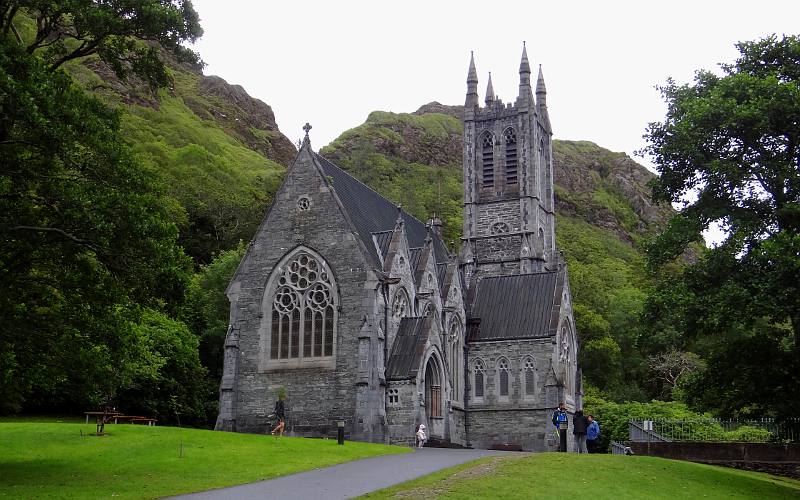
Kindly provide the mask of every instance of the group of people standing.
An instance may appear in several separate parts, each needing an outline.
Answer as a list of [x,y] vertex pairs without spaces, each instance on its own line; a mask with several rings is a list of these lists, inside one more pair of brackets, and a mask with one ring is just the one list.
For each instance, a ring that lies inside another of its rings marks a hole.
[[[599,446],[600,428],[599,423],[595,420],[593,415],[584,415],[583,409],[577,409],[572,420],[572,430],[575,446],[575,452],[580,453],[597,453],[600,451]],[[552,421],[559,436],[559,452],[567,452],[567,444],[568,416],[565,403],[561,402],[553,414]]]

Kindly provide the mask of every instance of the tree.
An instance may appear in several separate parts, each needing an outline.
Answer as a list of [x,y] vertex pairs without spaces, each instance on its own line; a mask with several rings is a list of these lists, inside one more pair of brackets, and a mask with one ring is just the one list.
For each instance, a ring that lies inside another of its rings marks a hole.
[[[196,53],[182,46],[183,42],[193,42],[202,35],[198,16],[190,0],[106,0],[102,2],[91,0],[13,0],[0,3],[0,36],[6,40],[12,32],[19,44],[24,44],[29,55],[35,53],[45,61],[49,70],[53,72],[70,60],[96,55],[111,67],[122,80],[130,73],[136,74],[154,87],[164,87],[170,80],[159,52],[164,49],[179,61],[198,65],[202,63]],[[24,40],[16,27],[20,15],[35,20],[35,34],[31,40]]]
[[173,221],[177,207],[160,186],[154,172],[140,168],[119,135],[119,116],[96,99],[88,96],[62,71],[51,72],[47,63],[0,38],[0,255],[0,411],[16,410],[26,401],[27,406],[96,404],[115,392],[126,378],[123,367],[137,341],[132,326],[138,323],[141,306],[167,311],[180,304],[192,264],[177,244],[178,231]]
[[698,370],[704,367],[702,360],[695,354],[690,352],[682,352],[675,349],[648,357],[648,365],[655,379],[663,384],[664,392],[671,393],[672,389],[675,388],[681,378]]
[[[795,373],[800,367],[800,174],[800,37],[770,37],[760,41],[737,43],[740,55],[734,64],[721,64],[721,74],[699,70],[692,84],[678,85],[671,80],[660,89],[668,107],[664,122],[650,124],[645,137],[649,143],[643,151],[653,156],[660,175],[653,185],[654,200],[682,204],[680,212],[648,248],[648,265],[660,278],[647,303],[644,324],[650,330],[644,337],[654,338],[653,347],[697,351],[709,364],[690,378],[686,390],[698,404],[713,401],[720,413],[792,415],[800,410],[800,399],[775,388],[782,386],[786,373]],[[701,232],[715,224],[724,228],[724,240],[715,247],[701,252],[696,262],[674,266],[675,260],[691,245],[702,240]],[[731,346],[749,346],[747,356],[740,355]]]
[[[660,89],[669,109],[664,122],[650,124],[646,135],[649,145],[643,150],[654,158],[660,175],[653,188],[655,201],[683,203],[684,207],[649,250],[650,263],[655,269],[679,255],[691,241],[701,241],[701,232],[713,224],[721,224],[727,233],[724,241],[708,253],[692,271],[699,274],[694,281],[703,288],[695,291],[706,297],[713,295],[728,306],[725,314],[716,316],[708,326],[716,328],[738,321],[750,322],[755,318],[767,316],[777,323],[787,321],[792,325],[794,349],[800,348],[800,164],[800,37],[771,37],[759,41],[738,43],[740,56],[734,64],[722,64],[722,76],[705,70],[697,72],[693,85],[677,85],[671,80]],[[729,294],[732,288],[741,293]]]

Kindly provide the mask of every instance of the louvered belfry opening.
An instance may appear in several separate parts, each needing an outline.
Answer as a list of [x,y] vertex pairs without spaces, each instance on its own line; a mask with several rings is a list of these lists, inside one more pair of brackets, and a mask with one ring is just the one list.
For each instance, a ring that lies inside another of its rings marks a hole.
[[509,128],[504,132],[505,152],[505,163],[506,185],[516,185],[518,182],[517,143],[517,139],[515,131],[511,128]]
[[494,141],[492,135],[487,133],[483,137],[481,142],[482,146],[481,150],[482,168],[482,187],[494,187]]

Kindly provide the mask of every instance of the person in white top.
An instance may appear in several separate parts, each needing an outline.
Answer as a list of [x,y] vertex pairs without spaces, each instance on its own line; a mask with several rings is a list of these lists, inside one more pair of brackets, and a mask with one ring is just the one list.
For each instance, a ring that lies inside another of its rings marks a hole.
[[416,433],[417,447],[422,448],[427,440],[427,436],[425,430],[426,428],[424,424],[420,424]]

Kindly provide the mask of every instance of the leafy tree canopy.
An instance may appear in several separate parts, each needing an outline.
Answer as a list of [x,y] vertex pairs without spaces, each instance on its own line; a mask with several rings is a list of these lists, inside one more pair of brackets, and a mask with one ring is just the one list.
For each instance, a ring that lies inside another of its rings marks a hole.
[[[734,64],[723,64],[721,74],[699,70],[692,84],[678,85],[670,80],[661,90],[669,109],[663,122],[650,124],[646,135],[649,145],[643,150],[654,157],[660,174],[652,189],[656,200],[683,204],[682,210],[648,249],[649,265],[660,277],[648,298],[643,323],[649,331],[643,337],[653,353],[690,351],[699,354],[706,363],[689,376],[681,379],[680,390],[691,404],[725,415],[791,416],[800,410],[800,400],[792,389],[800,364],[800,144],[800,38],[796,36],[770,37],[759,41],[738,43],[740,55]],[[716,223],[725,230],[724,239],[718,246],[702,251],[694,263],[676,266],[675,259],[693,242],[701,242],[701,231]]]
[[[693,84],[677,85],[671,80],[660,89],[669,109],[663,122],[650,124],[646,135],[649,145],[643,150],[654,158],[660,175],[653,189],[655,200],[685,204],[680,214],[650,248],[650,264],[655,269],[678,256],[691,241],[700,241],[702,231],[715,223],[721,224],[727,234],[724,241],[701,259],[691,272],[692,292],[704,297],[716,297],[717,307],[698,311],[705,316],[716,314],[722,324],[734,321],[751,322],[754,318],[769,316],[777,323],[791,322],[797,348],[800,335],[800,184],[800,37],[770,37],[759,41],[738,43],[740,56],[735,63],[722,65],[722,75],[699,70]],[[728,305],[720,316],[722,304]]]
[[[119,77],[123,79],[131,73],[140,77],[154,87],[163,87],[168,83],[169,77],[159,54],[159,47],[167,51],[180,62],[202,64],[198,54],[182,46],[182,42],[193,42],[203,34],[198,15],[189,0],[108,0],[100,2],[92,0],[12,0],[0,3],[0,32],[5,39],[12,33],[20,44],[24,44],[28,53],[35,53],[46,62],[50,71],[54,71],[68,61],[95,54],[112,68]],[[24,40],[14,23],[19,14],[35,19],[36,31],[32,40]]]
[[0,262],[0,410],[15,410],[26,399],[31,405],[68,403],[81,405],[95,403],[113,392],[129,378],[124,369],[137,343],[134,328],[142,305],[161,311],[180,304],[192,265],[176,242],[178,233],[172,220],[178,208],[164,193],[154,174],[138,165],[120,137],[118,115],[79,89],[63,71],[51,72],[46,63],[14,43],[0,40]]

